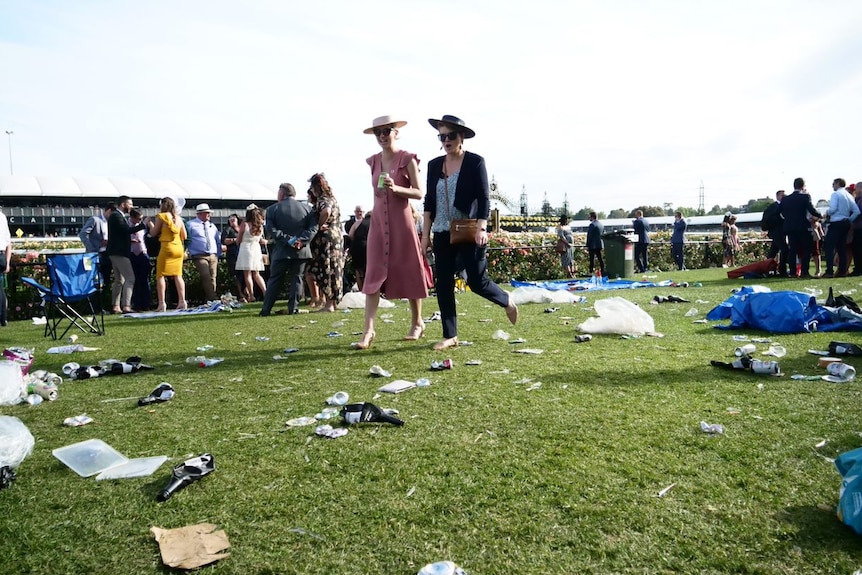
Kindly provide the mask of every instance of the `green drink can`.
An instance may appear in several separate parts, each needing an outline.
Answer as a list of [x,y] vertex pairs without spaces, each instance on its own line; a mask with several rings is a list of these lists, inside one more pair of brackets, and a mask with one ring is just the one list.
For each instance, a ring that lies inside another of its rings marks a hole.
[[378,189],[382,189],[385,188],[385,179],[389,177],[389,173],[387,172],[381,172],[378,179],[378,183],[377,185]]

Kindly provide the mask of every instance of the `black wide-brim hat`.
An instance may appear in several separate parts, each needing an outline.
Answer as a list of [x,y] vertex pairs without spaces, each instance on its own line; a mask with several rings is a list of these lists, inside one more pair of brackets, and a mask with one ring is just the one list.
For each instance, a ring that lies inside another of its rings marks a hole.
[[453,115],[443,115],[441,119],[429,119],[429,124],[436,129],[439,127],[439,124],[446,124],[462,134],[465,139],[473,138],[475,136],[475,132],[467,126],[463,120]]

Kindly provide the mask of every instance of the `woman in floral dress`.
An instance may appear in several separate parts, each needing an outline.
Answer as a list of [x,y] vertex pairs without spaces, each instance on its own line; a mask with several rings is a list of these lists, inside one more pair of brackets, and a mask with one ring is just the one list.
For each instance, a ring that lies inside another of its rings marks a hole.
[[310,244],[312,256],[307,269],[319,291],[323,304],[319,311],[332,312],[341,298],[343,283],[343,233],[338,204],[325,177],[321,172],[310,177],[309,200],[318,216],[318,231]]

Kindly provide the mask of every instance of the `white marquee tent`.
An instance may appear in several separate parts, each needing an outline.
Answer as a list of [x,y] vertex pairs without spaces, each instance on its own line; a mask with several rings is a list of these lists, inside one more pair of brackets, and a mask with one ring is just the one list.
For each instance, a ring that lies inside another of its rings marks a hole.
[[54,198],[114,198],[124,195],[137,199],[144,198],[157,200],[169,195],[184,198],[190,203],[198,201],[245,201],[276,200],[278,183],[269,186],[258,183],[239,183],[138,179],[134,178],[68,177],[0,176],[0,199],[7,197]]

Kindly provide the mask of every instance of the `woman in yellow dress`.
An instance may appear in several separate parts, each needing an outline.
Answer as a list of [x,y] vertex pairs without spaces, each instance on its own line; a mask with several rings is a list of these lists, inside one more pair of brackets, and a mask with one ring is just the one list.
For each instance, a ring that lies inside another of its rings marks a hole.
[[166,312],[165,292],[166,288],[165,277],[170,276],[174,277],[178,299],[177,309],[186,309],[185,292],[185,286],[182,274],[184,251],[183,243],[186,239],[186,230],[182,220],[176,212],[176,203],[172,197],[164,197],[160,203],[160,212],[157,216],[154,223],[150,222],[149,235],[154,238],[158,237],[161,247],[157,258],[156,275],[156,287],[158,302],[157,312]]

